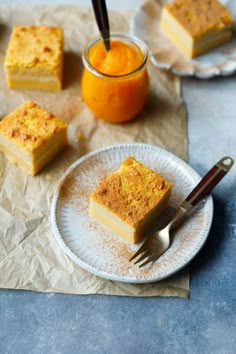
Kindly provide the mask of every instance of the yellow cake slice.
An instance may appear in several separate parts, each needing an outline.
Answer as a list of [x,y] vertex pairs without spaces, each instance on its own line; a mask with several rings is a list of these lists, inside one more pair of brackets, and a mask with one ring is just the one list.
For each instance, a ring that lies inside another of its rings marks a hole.
[[122,162],[119,170],[103,179],[98,185],[90,197],[90,216],[102,223],[128,242],[133,243],[138,242],[153,222],[167,206],[172,186],[171,183],[159,174],[138,161],[133,157],[129,157]]
[[228,9],[217,0],[174,0],[163,7],[160,26],[163,31],[179,50],[187,57],[192,58],[197,56],[229,41],[232,35],[232,31],[233,19]]
[[22,89],[42,90],[47,91],[58,91],[62,89],[63,53],[63,32],[61,28],[44,26],[15,26],[13,29],[8,46],[5,59],[5,71],[9,88]]
[[67,143],[67,125],[60,119],[55,116],[32,101],[27,101],[4,118],[0,123],[0,151],[4,152],[7,158],[12,162],[17,164],[25,170],[29,175],[36,175]]

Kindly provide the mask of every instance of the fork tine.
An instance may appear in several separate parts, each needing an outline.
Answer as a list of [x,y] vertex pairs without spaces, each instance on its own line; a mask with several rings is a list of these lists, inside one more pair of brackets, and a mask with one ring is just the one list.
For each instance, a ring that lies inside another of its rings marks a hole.
[[158,257],[154,256],[150,256],[148,259],[141,264],[139,265],[139,269],[140,268],[150,263],[155,261]]
[[147,249],[146,252],[137,259],[134,263],[135,264],[136,264],[147,258],[150,254],[150,253]]
[[157,255],[153,255],[149,257],[147,261],[143,262],[139,267],[142,267],[151,262],[153,262],[160,258],[163,254],[165,252],[162,252]]
[[131,261],[136,258],[136,257],[142,253],[146,250],[146,245],[144,241],[143,245],[136,251],[136,253],[128,260]]

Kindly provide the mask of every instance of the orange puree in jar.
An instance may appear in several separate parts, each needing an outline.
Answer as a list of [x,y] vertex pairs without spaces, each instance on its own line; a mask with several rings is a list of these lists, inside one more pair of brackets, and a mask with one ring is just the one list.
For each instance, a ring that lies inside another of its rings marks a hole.
[[83,72],[81,86],[83,99],[95,116],[114,123],[127,121],[135,117],[142,109],[147,99],[149,86],[149,82],[146,67],[148,56],[146,47],[144,43],[134,38],[123,35],[111,37],[111,48],[107,53],[101,40],[97,40],[90,45],[88,49],[83,55],[83,60],[85,67]]

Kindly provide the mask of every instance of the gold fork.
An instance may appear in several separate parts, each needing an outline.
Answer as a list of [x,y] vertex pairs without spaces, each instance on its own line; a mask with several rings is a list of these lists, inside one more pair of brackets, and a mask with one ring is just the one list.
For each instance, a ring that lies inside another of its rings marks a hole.
[[189,213],[197,203],[205,197],[220,181],[223,178],[233,165],[234,161],[231,157],[226,156],[217,162],[201,180],[197,185],[176,210],[174,216],[166,226],[162,229],[157,231],[152,235],[146,239],[146,240],[136,253],[131,257],[129,261],[131,261],[137,257],[140,256],[134,263],[135,264],[142,262],[138,267],[142,267],[150,263],[156,261],[159,257],[165,253],[170,246],[170,231],[180,225],[180,223],[184,221],[189,214]]

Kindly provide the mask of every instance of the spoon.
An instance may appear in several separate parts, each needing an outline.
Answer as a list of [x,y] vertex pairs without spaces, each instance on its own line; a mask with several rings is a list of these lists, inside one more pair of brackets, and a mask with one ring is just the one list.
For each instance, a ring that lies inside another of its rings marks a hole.
[[105,0],[92,0],[92,3],[95,16],[96,20],[101,36],[102,36],[104,45],[107,52],[110,50],[110,36],[109,21],[107,11],[106,4]]

